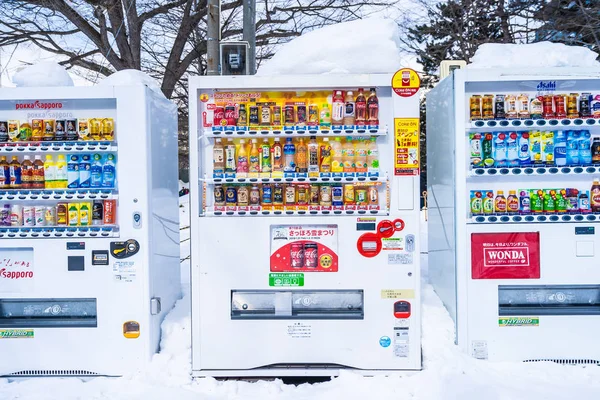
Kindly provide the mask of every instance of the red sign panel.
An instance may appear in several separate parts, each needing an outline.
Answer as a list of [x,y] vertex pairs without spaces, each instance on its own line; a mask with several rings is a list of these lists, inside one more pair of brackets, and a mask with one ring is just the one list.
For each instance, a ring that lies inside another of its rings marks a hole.
[[514,232],[512,233],[472,233],[471,238],[471,255],[472,279],[540,279],[540,257],[539,232]]

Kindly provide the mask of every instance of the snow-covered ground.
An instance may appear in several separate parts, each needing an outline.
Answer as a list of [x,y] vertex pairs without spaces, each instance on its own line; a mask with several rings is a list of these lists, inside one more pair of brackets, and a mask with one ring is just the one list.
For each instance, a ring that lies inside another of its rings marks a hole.
[[[462,399],[509,400],[563,400],[567,397],[583,400],[600,398],[600,367],[565,366],[549,363],[530,364],[514,363],[494,363],[475,360],[459,352],[453,343],[453,323],[430,285],[423,282],[423,370],[419,372],[404,372],[388,377],[383,376],[368,378],[349,372],[326,383],[287,385],[280,380],[251,382],[247,381],[220,381],[213,379],[191,380],[191,358],[189,280],[189,229],[186,224],[189,219],[188,196],[181,197],[180,217],[181,227],[182,288],[184,296],[164,321],[161,349],[147,369],[122,378],[97,378],[93,379],[59,378],[22,379],[15,381],[0,378],[0,400],[19,399],[33,400],[52,399],[68,400],[72,399],[123,400],[142,399],[147,400],[186,399],[218,400],[233,399],[256,400],[282,399],[286,400],[383,399],[404,400]],[[422,241],[426,241],[427,225],[423,219]],[[427,254],[422,254],[422,261],[426,277]]]

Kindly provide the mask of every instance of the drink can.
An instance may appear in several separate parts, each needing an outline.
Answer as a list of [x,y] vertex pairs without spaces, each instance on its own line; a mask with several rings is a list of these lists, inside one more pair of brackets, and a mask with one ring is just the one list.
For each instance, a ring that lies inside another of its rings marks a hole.
[[250,198],[249,203],[251,206],[255,206],[260,205],[260,191],[258,185],[253,185],[250,190]]
[[291,184],[290,184],[285,187],[285,205],[296,205],[296,186]]
[[44,122],[43,137],[43,141],[51,141],[55,140],[56,121],[52,119],[45,119]]
[[509,119],[514,119],[518,118],[517,100],[515,96],[511,94],[505,96],[505,109],[506,117]]
[[379,201],[378,196],[379,195],[378,190],[376,186],[370,186],[368,190],[369,202],[370,205],[379,205]]
[[247,186],[245,185],[241,185],[237,190],[237,200],[238,206],[244,206],[244,207],[249,205],[249,190]]
[[554,95],[555,115],[555,117],[559,119],[566,118],[567,115],[566,110],[566,103],[565,99],[566,97],[564,94]]
[[273,110],[272,115],[273,113],[273,125],[278,126],[282,125],[281,124],[281,106],[276,105],[271,109]]
[[236,124],[236,111],[235,106],[231,105],[227,105],[224,110],[224,114],[227,126],[235,126]]
[[65,141],[66,139],[66,121],[64,120],[56,120],[55,123],[55,129],[54,140],[57,141]]
[[46,207],[42,206],[36,206],[35,209],[35,226],[44,226],[46,225],[45,220],[45,212]]
[[0,226],[10,226],[11,224],[11,218],[10,220],[11,214],[11,209],[9,204],[4,204],[0,210]]
[[570,118],[577,118],[579,117],[578,106],[577,108],[578,100],[578,94],[576,93],[572,93],[567,96],[567,117]]
[[[78,126],[78,130],[77,132],[78,136],[77,140],[89,140],[90,138],[89,123],[88,119],[79,119],[77,120]],[[67,131],[67,135],[69,136],[69,131]]]
[[261,106],[261,110],[260,123],[263,126],[270,126],[271,124],[271,109],[269,105],[264,104]]
[[101,139],[107,141],[113,141],[114,139],[114,122],[113,118],[104,118],[102,121],[102,135]]
[[229,206],[236,206],[237,204],[237,189],[231,186],[226,188],[226,204]]
[[297,123],[301,125],[305,125],[307,121],[307,109],[305,105],[298,105],[297,108]]
[[95,200],[92,205],[92,225],[102,225],[103,223],[103,218],[104,210],[103,201],[99,200]]
[[319,186],[317,185],[310,185],[310,201],[309,199],[310,205],[319,205]]
[[367,190],[363,188],[360,188],[355,190],[355,198],[356,204],[361,205],[367,205],[368,202],[367,197]]
[[590,100],[592,96],[591,93],[582,93],[579,99],[579,113],[582,118],[590,117],[591,113]]
[[554,103],[553,96],[551,95],[544,95],[542,100],[543,110],[543,118],[547,119],[550,118],[554,118],[555,115],[554,110]]
[[13,226],[22,226],[23,224],[23,207],[20,205],[12,204],[10,210],[10,225]]
[[0,143],[7,142],[8,140],[8,125],[7,121],[0,121]]
[[488,94],[487,94],[483,96],[482,101],[482,118],[485,120],[493,119],[494,117],[494,95]]
[[333,206],[342,206],[344,203],[344,193],[343,188],[341,184],[336,184],[331,187],[331,202]]
[[522,119],[529,119],[531,115],[530,116],[529,100],[529,96],[526,94],[523,94],[519,95],[517,100],[518,112],[518,117]]
[[99,140],[101,139],[102,131],[102,122],[99,118],[94,118],[89,120],[89,129],[90,135],[92,140]]
[[69,141],[73,141],[78,140],[79,135],[78,132],[78,120],[76,119],[67,119],[69,120],[65,120],[65,125],[66,137],[65,139]]
[[33,119],[31,123],[32,135],[32,140],[37,141],[43,139],[44,133],[43,134],[44,121],[41,119]]
[[103,204],[104,206],[104,210],[103,223],[106,225],[114,225],[116,222],[116,200],[104,200]]
[[20,124],[18,120],[8,120],[7,123],[8,124],[7,129],[8,137],[9,141],[14,142],[18,142],[19,140],[19,136]]
[[214,188],[214,205],[217,206],[221,206],[225,205],[225,194],[223,186],[221,184],[217,184]]
[[283,205],[284,200],[283,185],[279,183],[275,183],[273,186],[273,204],[276,205]]
[[238,115],[237,126],[243,127],[247,126],[247,112],[245,104],[240,104],[239,106]]
[[44,212],[45,224],[47,226],[56,226],[57,224],[57,216],[56,207],[54,206],[48,206],[46,207],[45,208],[45,214]]
[[294,125],[295,123],[295,114],[294,105],[288,104],[286,104],[284,108],[284,121],[285,125]]
[[80,222],[80,204],[78,203],[68,203],[67,210],[68,210],[67,214],[68,226],[72,227],[79,226]]
[[309,108],[308,121],[308,125],[314,126],[318,125],[319,121],[319,110],[317,105],[310,105]]
[[347,204],[354,204],[355,200],[355,189],[353,185],[351,184],[346,184],[344,187],[344,203]]
[[323,206],[331,206],[332,204],[332,190],[331,186],[327,185],[324,185],[320,187],[320,205]]
[[495,119],[500,119],[498,120],[504,119],[506,118],[505,107],[505,96],[501,94],[495,96],[495,112]]
[[305,184],[299,184],[301,185],[297,185],[297,204],[300,206],[304,206],[308,205],[309,199],[309,186]]
[[58,203],[56,209],[56,218],[57,222],[56,225],[59,226],[66,226],[68,221],[68,204],[66,203]]
[[220,106],[216,106],[213,112],[213,126],[217,127],[222,125],[222,120],[226,119],[225,118],[225,111],[224,107]]
[[32,206],[23,206],[22,210],[23,214],[23,226],[27,226],[30,227],[35,226],[35,221],[36,217],[35,212],[35,208]]
[[482,114],[481,110],[482,106],[482,99],[480,95],[472,95],[470,99],[470,118],[471,120],[475,120],[482,119]]
[[318,264],[318,245],[313,242],[309,242],[304,244],[304,267],[309,268],[316,269]]
[[249,107],[249,123],[251,126],[254,125],[259,125],[259,110],[258,106],[254,105]]
[[304,247],[303,243],[296,242],[291,244],[290,249],[290,263],[292,268],[304,268]]
[[272,203],[272,190],[271,185],[267,184],[263,184],[262,187],[262,199],[261,201],[262,205],[270,206]]

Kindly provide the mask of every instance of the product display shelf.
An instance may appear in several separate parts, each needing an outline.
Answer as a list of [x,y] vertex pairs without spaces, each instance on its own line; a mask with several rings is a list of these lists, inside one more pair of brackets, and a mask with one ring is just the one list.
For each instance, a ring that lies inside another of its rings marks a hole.
[[87,189],[81,188],[79,189],[63,189],[15,190],[0,190],[0,201],[9,200],[33,200],[37,201],[72,200],[95,200],[116,199],[118,198],[118,194],[116,190],[108,188],[96,189]]
[[34,153],[38,152],[45,153],[59,153],[63,152],[74,153],[105,152],[113,152],[117,150],[117,146],[116,142],[93,141],[85,142],[28,142],[0,143],[0,154],[13,154]]
[[238,207],[232,207],[236,210],[230,209],[230,210],[225,206],[222,211],[215,210],[215,207],[206,207],[204,214],[205,216],[234,217],[244,216],[248,217],[283,216],[311,216],[334,215],[389,215],[389,210],[372,209],[368,209],[368,205],[366,209],[355,209],[351,210],[347,209],[335,209],[335,207],[328,207],[328,210],[311,210],[309,205],[305,210],[291,210],[283,208],[279,210],[272,209],[266,210],[261,207],[256,207],[256,209],[252,209],[252,207],[245,207],[249,210],[239,210]]
[[236,127],[230,127],[234,129],[227,130],[228,127],[216,127],[204,130],[204,136],[216,138],[229,137],[266,137],[273,136],[278,137],[311,136],[327,137],[336,136],[382,136],[387,135],[387,127],[373,126],[365,126],[364,128],[356,127],[351,127],[329,128],[331,129],[305,127],[302,129],[295,127],[284,128],[275,130],[271,128],[243,129],[236,129]]
[[466,223],[473,224],[493,224],[516,223],[558,223],[581,222],[600,222],[600,213],[562,213],[558,214],[554,213],[537,213],[535,214],[522,214],[518,215],[500,214],[478,215],[471,216]]
[[263,183],[357,183],[380,182],[387,182],[388,178],[384,176],[356,177],[287,177],[249,177],[239,178],[241,177],[209,178],[205,179],[206,184],[226,184],[230,183],[234,184]]
[[472,167],[468,172],[468,177],[502,176],[519,176],[528,175],[526,176],[555,175],[559,176],[566,175],[574,176],[581,175],[591,175],[600,173],[600,165],[587,165],[565,166],[559,166],[529,165],[531,166],[507,167]]
[[119,233],[118,226],[114,225],[96,225],[98,226],[77,227],[57,226],[51,227],[47,226],[29,227],[24,226],[16,227],[0,226],[0,238],[54,238],[77,237],[118,237]]
[[466,125],[468,129],[500,129],[504,128],[511,129],[520,128],[518,129],[531,128],[535,129],[540,128],[571,128],[576,129],[580,128],[584,129],[588,127],[600,126],[600,118],[584,118],[568,119],[523,119],[481,120],[468,121]]

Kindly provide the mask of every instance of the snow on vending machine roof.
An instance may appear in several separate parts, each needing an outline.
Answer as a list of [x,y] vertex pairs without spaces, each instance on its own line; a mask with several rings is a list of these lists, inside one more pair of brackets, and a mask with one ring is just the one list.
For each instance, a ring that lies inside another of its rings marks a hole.
[[97,86],[93,87],[29,87],[0,89],[0,125],[8,129],[0,131],[0,165],[6,156],[11,164],[9,181],[0,179],[0,347],[3,361],[0,365],[0,376],[71,376],[122,375],[135,371],[148,362],[159,347],[161,321],[180,295],[178,223],[178,171],[172,160],[177,158],[176,109],[174,104],[143,86]]
[[[392,91],[392,75],[323,75],[204,77],[190,79],[190,187],[192,247],[192,347],[194,376],[332,376],[347,368],[366,375],[421,367],[420,316],[418,133],[419,114],[418,77],[412,70],[404,70],[395,75],[398,88]],[[345,103],[331,91],[354,92]],[[357,152],[358,168],[347,162]],[[365,88],[365,97],[358,96],[358,88]]]
[[436,86],[427,96],[429,232],[429,273],[431,282],[455,321],[458,347],[476,358],[503,361],[554,361],[562,363],[600,363],[600,357],[594,333],[600,328],[597,316],[600,312],[600,275],[595,267],[595,250],[600,244],[596,231],[600,207],[594,207],[594,194],[600,186],[593,183],[600,175],[598,164],[592,157],[594,138],[600,137],[600,70],[596,68],[522,68],[468,69],[455,72]]

